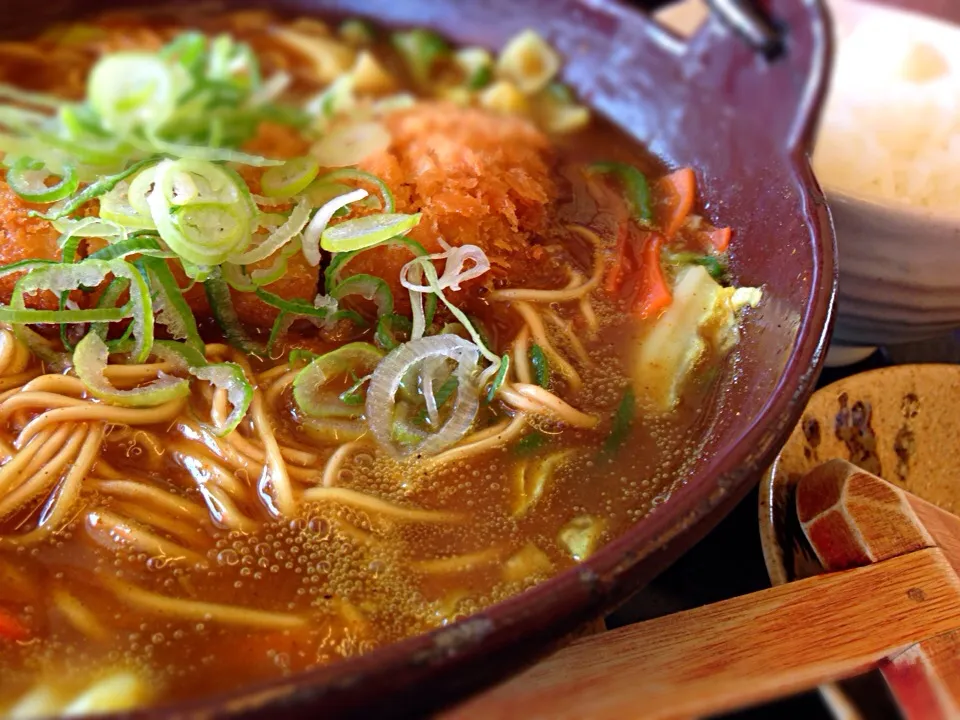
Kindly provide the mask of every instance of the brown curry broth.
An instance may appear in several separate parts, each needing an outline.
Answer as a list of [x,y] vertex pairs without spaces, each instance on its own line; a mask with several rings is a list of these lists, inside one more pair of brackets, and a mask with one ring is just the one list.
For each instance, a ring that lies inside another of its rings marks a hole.
[[[144,667],[159,683],[165,701],[198,696],[351,656],[466,615],[543,580],[545,574],[510,583],[502,578],[503,561],[531,541],[549,556],[554,574],[575,564],[557,541],[557,531],[573,517],[588,513],[606,521],[605,541],[618,535],[662,500],[695,456],[706,386],[691,389],[674,415],[666,420],[638,418],[622,451],[610,459],[598,451],[627,382],[629,351],[642,328],[610,301],[598,301],[597,310],[605,326],[588,348],[596,368],[584,372],[585,390],[568,400],[605,418],[597,431],[564,430],[538,451],[539,456],[560,447],[582,448],[574,461],[560,468],[540,502],[520,520],[512,518],[513,469],[520,460],[512,448],[502,448],[426,475],[413,466],[393,466],[354,455],[342,484],[403,504],[462,512],[465,521],[455,525],[384,522],[359,511],[327,505],[309,507],[295,520],[271,521],[260,511],[264,526],[252,535],[217,530],[211,543],[209,568],[162,567],[139,552],[115,552],[95,544],[77,521],[51,543],[27,552],[0,548],[0,579],[5,565],[32,577],[41,591],[39,597],[21,596],[13,585],[0,584],[0,602],[22,607],[39,639],[0,656],[0,703],[26,689],[37,672],[52,670],[61,684],[99,665]],[[617,159],[635,163],[655,176],[664,171],[655,160],[607,124],[596,120],[591,129],[560,142],[558,222],[579,221],[608,236],[612,214],[594,204],[572,167],[585,161]],[[99,585],[98,578],[113,575],[171,596],[305,615],[311,624],[297,631],[268,631],[168,619],[127,607]],[[82,601],[108,630],[100,642],[81,636],[46,600],[54,587],[63,587]],[[497,548],[497,560],[457,572],[432,575],[411,570],[411,562],[482,551]],[[184,470],[165,460],[148,475],[187,488],[192,483]],[[106,459],[119,469],[144,474],[144,464],[136,452],[110,452]],[[505,337],[516,327],[501,305],[486,318]],[[337,526],[342,519],[372,534],[376,542],[367,545]],[[294,438],[299,432],[291,417],[278,417],[278,427]],[[581,249],[577,257],[585,274],[590,272],[590,257]],[[110,499],[86,497],[87,505],[111,505]],[[146,428],[164,438],[165,427]],[[560,429],[546,425],[539,429],[552,434]]]

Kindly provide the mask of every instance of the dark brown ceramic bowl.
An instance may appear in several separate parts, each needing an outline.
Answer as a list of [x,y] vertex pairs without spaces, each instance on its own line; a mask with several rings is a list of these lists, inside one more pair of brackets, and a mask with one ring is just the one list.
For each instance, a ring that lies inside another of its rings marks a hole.
[[[331,666],[180,708],[176,716],[275,718],[354,716],[373,717],[423,712],[449,702],[517,668],[633,592],[704,535],[754,485],[796,423],[816,380],[830,328],[836,280],[835,247],[829,215],[807,159],[829,62],[829,28],[820,0],[771,0],[765,5],[784,36],[784,53],[774,61],[765,60],[715,17],[686,44],[661,30],[645,14],[612,0],[293,0],[269,4],[307,13],[329,12],[368,15],[388,24],[429,26],[459,41],[496,47],[522,28],[535,27],[565,55],[564,80],[592,105],[670,164],[696,167],[707,216],[736,230],[731,269],[739,284],[764,286],[764,301],[747,323],[738,365],[727,374],[727,390],[712,417],[694,471],[682,480],[668,501],[581,566],[459,623]],[[124,4],[124,0],[0,0],[0,33],[21,35],[53,22]],[[143,711],[136,717],[172,717],[168,712]]]

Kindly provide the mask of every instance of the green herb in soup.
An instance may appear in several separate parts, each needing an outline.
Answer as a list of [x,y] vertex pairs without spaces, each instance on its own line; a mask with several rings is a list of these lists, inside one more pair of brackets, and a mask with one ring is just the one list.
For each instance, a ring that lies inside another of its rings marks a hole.
[[192,699],[337,661],[462,618],[582,562],[669,495],[695,461],[701,425],[717,395],[703,378],[717,377],[738,341],[742,308],[759,303],[759,290],[735,287],[727,258],[732,232],[698,215],[694,169],[668,170],[580,104],[561,80],[562,58],[535,31],[524,31],[497,50],[458,46],[425,27],[391,31],[354,18],[340,24],[243,11],[208,15],[116,13],[53,29],[32,41],[0,44],[0,675],[0,712],[17,717],[104,712]]

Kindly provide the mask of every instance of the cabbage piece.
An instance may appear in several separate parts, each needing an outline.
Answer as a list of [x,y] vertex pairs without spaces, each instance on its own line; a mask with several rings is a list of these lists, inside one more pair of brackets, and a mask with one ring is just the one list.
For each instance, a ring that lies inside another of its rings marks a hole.
[[574,560],[582,561],[588,558],[597,549],[607,524],[603,519],[589,515],[581,515],[573,518],[562,527],[558,533],[558,542],[569,554]]
[[528,543],[515,554],[505,561],[502,572],[505,580],[509,582],[521,581],[539,577],[544,577],[552,570],[553,565],[546,553],[533,543]]
[[736,311],[747,305],[756,306],[762,297],[759,288],[725,288],[718,284],[702,266],[688,266],[677,275],[672,303],[658,319],[638,347],[633,364],[634,381],[639,402],[653,412],[669,412],[675,408],[684,385],[692,372],[708,358],[718,360],[728,353],[740,339]]

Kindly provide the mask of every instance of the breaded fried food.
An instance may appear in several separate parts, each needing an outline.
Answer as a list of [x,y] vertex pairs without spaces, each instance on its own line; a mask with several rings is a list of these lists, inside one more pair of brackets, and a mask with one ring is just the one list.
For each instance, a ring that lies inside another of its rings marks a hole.
[[[31,259],[43,259],[52,260],[60,258],[60,250],[57,243],[60,234],[48,221],[28,215],[31,210],[44,212],[45,206],[28,203],[11,190],[8,184],[0,179],[0,265]],[[57,309],[59,300],[55,294],[47,292],[27,297],[26,307],[48,309]],[[0,278],[0,301],[9,304],[15,284],[23,273],[15,273]]]
[[[264,121],[258,128],[257,134],[244,145],[244,151],[276,158],[292,158],[306,154],[309,144],[300,133],[290,127]],[[318,291],[319,268],[310,266],[299,251],[289,259],[286,272],[280,280],[265,287],[267,291],[287,299],[298,298],[312,302]],[[252,293],[231,291],[231,295],[239,318],[244,324],[267,328],[272,325],[278,314],[277,309],[265,303]],[[193,311],[199,315],[207,315],[211,312],[203,286],[198,283],[185,293],[185,298]],[[263,169],[250,166],[239,166],[238,171],[249,185],[252,192],[259,193]],[[271,257],[247,267],[249,272],[269,268],[276,258]],[[187,279],[177,263],[170,263],[173,272],[181,286],[187,286]]]
[[[494,282],[509,271],[514,277],[525,264],[536,261],[540,254],[533,242],[546,229],[549,203],[557,192],[550,176],[550,142],[532,123],[524,119],[446,103],[427,102],[390,114],[383,120],[393,138],[388,148],[367,158],[360,167],[382,178],[394,193],[398,212],[423,212],[423,219],[410,235],[431,252],[440,250],[440,238],[452,245],[475,244],[485,251],[492,264],[492,275],[481,282]],[[412,257],[405,250],[385,248],[364,253],[350,263],[350,271],[377,274],[389,282],[399,300],[405,296],[397,278],[402,267]]]

